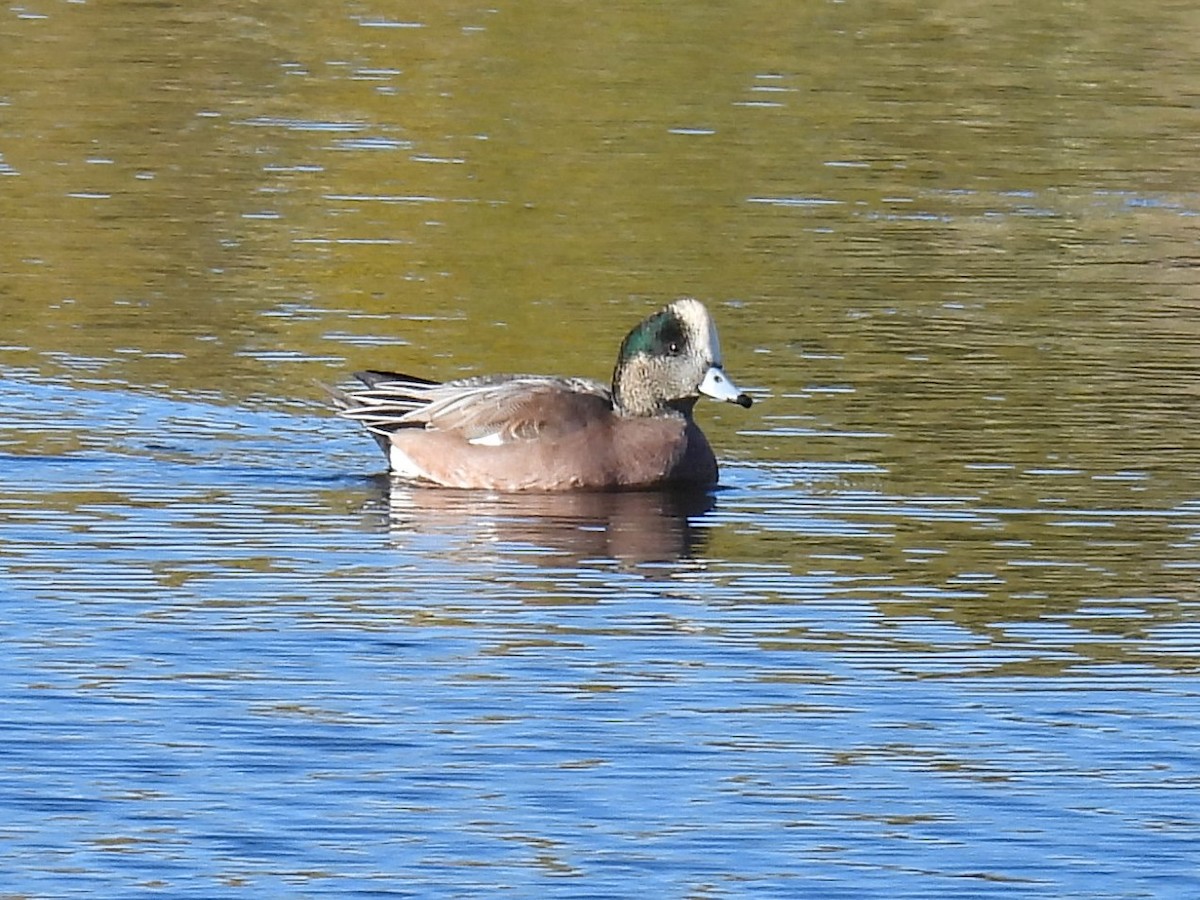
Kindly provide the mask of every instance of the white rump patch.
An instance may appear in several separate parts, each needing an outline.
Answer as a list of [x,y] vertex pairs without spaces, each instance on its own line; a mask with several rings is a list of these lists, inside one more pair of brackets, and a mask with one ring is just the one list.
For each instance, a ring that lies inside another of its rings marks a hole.
[[393,443],[389,452],[389,463],[393,474],[401,478],[412,480],[427,479],[426,473],[420,468],[401,450]]

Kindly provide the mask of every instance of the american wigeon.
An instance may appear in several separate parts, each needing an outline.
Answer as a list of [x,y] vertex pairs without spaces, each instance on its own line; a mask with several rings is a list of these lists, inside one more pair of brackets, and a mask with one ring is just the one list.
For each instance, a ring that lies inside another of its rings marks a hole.
[[682,299],[647,317],[624,337],[610,387],[590,379],[526,375],[481,376],[441,383],[403,374],[375,371],[354,373],[367,388],[337,394],[341,415],[363,422],[387,455],[394,476],[449,487],[503,491],[644,488],[676,484],[709,485],[717,481],[718,467],[710,444],[693,420],[693,408],[700,394],[750,408],[752,401],[724,374],[718,336],[706,307],[695,299]]

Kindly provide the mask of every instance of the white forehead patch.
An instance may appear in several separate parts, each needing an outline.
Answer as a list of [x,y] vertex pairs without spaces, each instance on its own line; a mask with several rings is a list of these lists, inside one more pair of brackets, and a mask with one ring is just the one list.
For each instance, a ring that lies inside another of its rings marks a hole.
[[707,352],[708,359],[717,366],[723,365],[718,335],[715,324],[704,305],[699,301],[691,298],[687,298],[674,302],[671,306],[690,332],[699,349]]

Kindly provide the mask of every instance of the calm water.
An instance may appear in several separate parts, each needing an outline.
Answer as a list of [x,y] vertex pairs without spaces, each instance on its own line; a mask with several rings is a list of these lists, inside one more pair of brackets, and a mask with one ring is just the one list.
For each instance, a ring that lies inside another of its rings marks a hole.
[[[1186,898],[1200,896],[1200,246],[1200,192],[1194,179],[1200,13],[1187,4],[875,4],[604,5],[428,6],[323,2],[293,7],[74,2],[10,7],[0,20],[0,599],[0,897],[973,897]],[[622,333],[649,309],[685,293],[703,297],[717,315],[730,374],[761,401],[750,411],[704,403],[698,415],[724,463],[721,489],[696,495],[510,497],[390,485],[373,442],[328,412],[319,386],[367,364],[442,376],[514,369],[607,377]]]

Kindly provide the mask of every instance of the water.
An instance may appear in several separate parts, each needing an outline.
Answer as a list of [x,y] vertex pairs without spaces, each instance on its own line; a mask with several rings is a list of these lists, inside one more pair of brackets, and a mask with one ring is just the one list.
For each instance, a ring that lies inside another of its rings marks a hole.
[[[744,4],[736,11],[641,6],[402,10],[327,3],[263,13],[219,2],[197,10],[78,3],[10,9],[0,28],[0,231],[8,256],[0,274],[0,634],[0,897],[935,897],[1183,898],[1200,895],[1195,794],[1200,782],[1200,442],[1192,421],[1199,373],[1193,122],[1200,19],[1185,5],[1014,8]],[[684,293],[702,296],[717,316],[729,374],[760,400],[751,411],[704,402],[697,412],[722,461],[722,487],[698,494],[526,497],[421,489],[389,483],[373,442],[330,414],[318,385],[375,364],[443,377],[511,368],[606,378],[622,333],[653,306]]]

